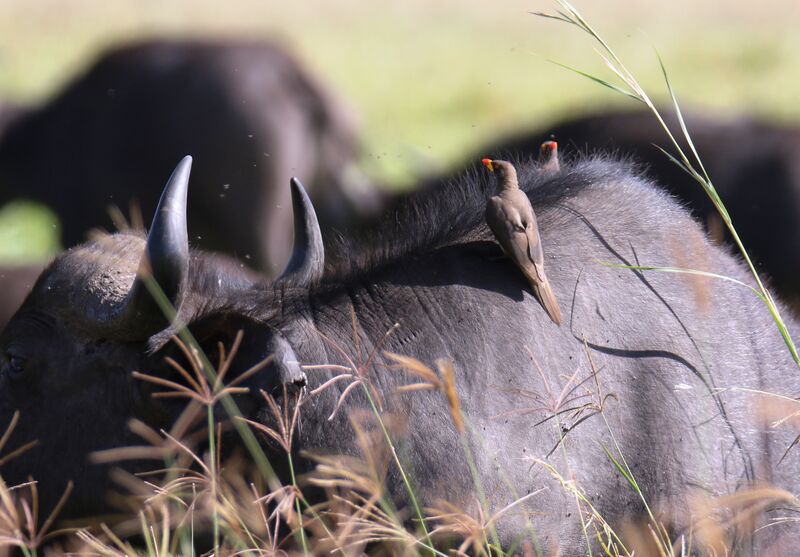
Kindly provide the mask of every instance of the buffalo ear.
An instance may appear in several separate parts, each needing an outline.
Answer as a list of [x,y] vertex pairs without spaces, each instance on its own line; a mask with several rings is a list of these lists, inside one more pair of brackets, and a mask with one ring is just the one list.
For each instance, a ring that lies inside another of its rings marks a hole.
[[294,239],[292,255],[286,267],[275,283],[283,283],[298,286],[305,286],[317,283],[322,279],[325,262],[323,241],[317,217],[312,203],[304,187],[299,179],[293,177],[290,181],[294,222]]
[[272,388],[273,392],[284,387],[290,390],[295,389],[301,389],[307,385],[307,377],[300,364],[296,354],[286,339],[281,336],[276,334],[271,343],[272,354],[274,355],[274,368],[276,379],[275,384]]
[[[237,315],[221,314],[206,317],[190,325],[191,332],[199,347],[215,366],[219,360],[219,344],[229,354],[237,336],[241,333],[241,340],[237,353],[233,356],[226,382],[230,381],[249,370],[256,362],[266,361],[263,367],[241,385],[250,388],[250,392],[255,398],[260,399],[259,391],[263,390],[273,395],[279,395],[285,387],[290,391],[301,389],[306,386],[307,378],[290,343],[280,332],[274,330],[267,334],[263,325],[248,318]],[[174,344],[167,349],[179,362],[182,358]]]

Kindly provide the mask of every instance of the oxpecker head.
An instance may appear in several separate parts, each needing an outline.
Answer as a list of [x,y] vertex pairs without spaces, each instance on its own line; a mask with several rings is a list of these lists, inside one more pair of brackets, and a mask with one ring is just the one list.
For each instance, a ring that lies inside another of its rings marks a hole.
[[558,172],[560,169],[560,165],[558,151],[558,145],[556,141],[550,140],[541,144],[540,149],[540,155],[539,160],[542,170],[546,172]]
[[496,160],[485,158],[481,162],[492,172],[496,174],[499,188],[502,189],[514,189],[519,187],[515,168],[510,162],[502,160]]

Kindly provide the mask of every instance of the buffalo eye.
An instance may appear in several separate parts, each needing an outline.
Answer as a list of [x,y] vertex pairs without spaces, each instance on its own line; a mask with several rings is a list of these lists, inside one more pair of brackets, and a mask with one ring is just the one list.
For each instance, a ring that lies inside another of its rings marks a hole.
[[6,354],[6,359],[7,363],[5,367],[7,376],[11,378],[16,378],[21,376],[25,371],[27,364],[27,359],[14,353],[10,352]]

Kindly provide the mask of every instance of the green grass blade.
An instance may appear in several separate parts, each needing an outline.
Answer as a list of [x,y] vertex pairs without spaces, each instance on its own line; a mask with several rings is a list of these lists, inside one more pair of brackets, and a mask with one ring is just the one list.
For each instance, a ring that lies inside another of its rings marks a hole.
[[741,281],[725,275],[709,272],[683,268],[658,266],[632,265],[619,264],[601,261],[596,262],[608,267],[642,271],[653,271],[670,273],[687,274],[717,279],[727,281],[746,288],[750,290],[763,301],[767,302],[760,290]]
[[601,446],[606,455],[611,461],[614,465],[617,470],[626,480],[637,493],[641,495],[641,492],[637,483],[633,477],[629,472],[613,455],[603,444]]
[[656,49],[655,53],[659,63],[677,117],[683,134],[700,168],[703,172],[707,185],[714,189],[709,176],[695,147],[687,127],[681,110],[664,64],[659,52]]
[[570,24],[575,25],[575,23],[569,19],[561,12],[556,12],[560,15],[554,15],[541,12],[528,12],[532,15],[548,19],[552,19],[558,21]]
[[692,175],[704,190],[723,219],[736,246],[753,276],[760,291],[760,297],[765,304],[796,364],[800,367],[800,357],[789,332],[783,321],[778,308],[764,285],[731,220],[730,216],[710,180],[692,141],[662,59],[656,52],[682,132],[703,174],[695,169],[678,141],[650,98],[635,78],[605,41],[567,0],[554,0],[564,11],[558,11],[559,16],[550,18],[573,24],[593,38],[611,58],[597,52],[613,73],[633,90],[629,91],[604,80],[555,61],[553,63],[587,78],[611,90],[643,103],[649,108],[676,149],[681,161],[660,148],[670,159]]
[[643,101],[633,93],[609,82],[597,77],[560,62],[548,59],[548,61],[563,68],[571,71],[594,82],[623,95],[639,102]]

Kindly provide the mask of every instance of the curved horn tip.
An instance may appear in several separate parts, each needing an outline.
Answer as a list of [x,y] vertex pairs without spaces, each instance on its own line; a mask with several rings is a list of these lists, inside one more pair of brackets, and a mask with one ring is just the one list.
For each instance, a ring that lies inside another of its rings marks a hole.
[[181,288],[188,271],[189,251],[186,211],[187,207],[188,186],[192,163],[192,156],[185,156],[178,164],[172,173],[164,189],[147,238],[146,253],[152,274],[174,306],[177,307],[180,303]]
[[188,275],[189,259],[189,249],[186,211],[189,177],[192,161],[191,156],[186,156],[177,165],[166,184],[155,212],[139,266],[139,272],[113,325],[116,329],[129,331],[133,338],[145,338],[161,330],[168,325],[170,320],[142,277],[150,276],[161,289],[170,305],[177,310],[181,305],[184,284]]
[[290,181],[294,222],[294,247],[289,263],[277,280],[281,282],[291,282],[297,285],[307,285],[320,281],[324,272],[324,250],[321,233],[317,217],[312,203],[304,186],[298,178],[292,177]]
[[290,177],[290,185],[293,191],[304,194],[307,198],[308,195],[304,185],[302,183],[299,178],[295,177]]
[[186,155],[178,163],[172,173],[164,190],[170,189],[173,183],[188,184],[190,174],[193,162],[192,156]]

